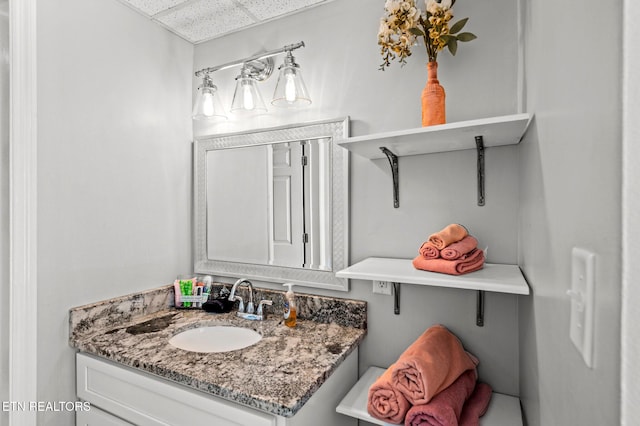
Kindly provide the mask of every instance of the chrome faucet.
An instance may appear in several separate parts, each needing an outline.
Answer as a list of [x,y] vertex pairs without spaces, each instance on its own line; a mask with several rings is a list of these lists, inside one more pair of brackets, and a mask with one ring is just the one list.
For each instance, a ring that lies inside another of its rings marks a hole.
[[236,296],[235,294],[237,287],[245,283],[248,285],[249,299],[246,310],[246,313],[252,314],[254,311],[254,307],[253,300],[254,292],[252,283],[248,279],[241,278],[235,282],[231,290],[228,300],[231,301],[239,300],[239,308],[238,312],[245,312],[245,309],[243,300],[240,296]]
[[[255,309],[254,304],[254,291],[252,283],[247,279],[241,278],[235,282],[231,290],[228,300],[233,301],[239,301],[237,316],[251,320],[263,320],[266,316],[263,310],[263,305],[272,305],[272,300],[261,300],[259,303],[257,312],[254,313]],[[246,310],[242,297],[235,295],[237,288],[246,283],[248,287],[249,299],[246,306]]]

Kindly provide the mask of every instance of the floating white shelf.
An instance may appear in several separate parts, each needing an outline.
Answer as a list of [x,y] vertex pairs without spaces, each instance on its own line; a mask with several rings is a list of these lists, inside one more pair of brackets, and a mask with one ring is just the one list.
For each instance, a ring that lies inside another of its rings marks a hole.
[[522,138],[531,120],[532,115],[524,113],[519,114],[465,121],[369,135],[349,138],[337,143],[354,153],[369,159],[381,159],[386,157],[389,161],[391,168],[393,184],[393,200],[395,209],[399,207],[399,191],[398,180],[399,170],[398,157],[425,154],[471,149],[477,149],[478,200],[477,204],[481,206],[485,205],[485,192],[484,165],[485,147],[492,147],[518,144]]
[[414,268],[411,259],[382,258],[373,257],[366,259],[335,273],[337,277],[391,282],[463,289],[478,290],[524,295],[528,295],[530,290],[518,266],[501,264],[485,264],[482,270],[458,276],[419,270]]
[[451,275],[414,269],[411,259],[381,258],[373,257],[366,259],[336,273],[336,277],[391,282],[394,288],[394,314],[400,314],[400,283],[473,290],[477,290],[476,325],[482,327],[484,323],[484,291],[507,293],[522,295],[528,295],[530,290],[518,265],[490,264],[485,263],[483,269],[463,275]]
[[[367,409],[368,389],[380,375],[384,373],[385,369],[377,367],[370,367],[343,399],[336,409],[336,412],[375,424],[386,426],[391,424],[383,422],[369,415]],[[480,426],[522,426],[522,417],[519,398],[493,392],[491,400],[487,412],[480,419]]]
[[519,144],[532,116],[525,113],[511,115],[479,119],[411,129],[374,134],[348,138],[338,142],[339,145],[354,153],[369,159],[378,159],[385,158],[385,154],[381,151],[380,147],[386,147],[397,156],[405,156],[435,153],[469,149],[476,149],[475,136],[483,136],[485,147]]

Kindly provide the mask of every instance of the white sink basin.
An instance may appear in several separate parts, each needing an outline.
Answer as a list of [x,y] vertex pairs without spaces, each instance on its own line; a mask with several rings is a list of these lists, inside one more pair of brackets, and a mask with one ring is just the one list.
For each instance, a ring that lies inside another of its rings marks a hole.
[[175,347],[188,351],[199,352],[226,352],[244,348],[253,345],[262,339],[261,335],[255,331],[250,329],[240,327],[228,326],[210,326],[190,329],[175,335],[168,342]]

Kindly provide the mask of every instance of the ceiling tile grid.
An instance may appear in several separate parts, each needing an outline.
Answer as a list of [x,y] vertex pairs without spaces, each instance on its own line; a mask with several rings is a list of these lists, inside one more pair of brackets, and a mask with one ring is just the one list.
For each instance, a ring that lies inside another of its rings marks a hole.
[[298,11],[317,4],[325,2],[325,0],[282,0],[278,1],[270,0],[236,0],[256,17],[261,20],[266,20],[285,15]]
[[140,12],[150,17],[156,14],[164,11],[176,6],[184,3],[189,0],[126,0],[125,2]]
[[123,3],[178,35],[194,44],[202,42],[267,21],[286,16],[296,12],[334,0],[119,0]]
[[156,19],[161,23],[193,43],[204,41],[240,28],[253,25],[257,22],[250,16],[232,0],[203,0],[201,1],[193,2],[170,13],[164,14]]

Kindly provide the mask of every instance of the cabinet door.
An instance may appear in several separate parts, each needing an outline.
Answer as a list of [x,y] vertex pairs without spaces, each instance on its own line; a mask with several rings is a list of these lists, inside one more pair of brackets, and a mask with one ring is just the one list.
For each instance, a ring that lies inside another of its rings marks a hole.
[[197,392],[181,386],[172,384],[161,378],[154,378],[150,375],[84,354],[78,354],[76,359],[77,389],[78,397],[104,410],[139,426],[154,426],[163,425],[182,426],[205,425],[228,426],[276,426],[276,417],[272,415]]
[[95,407],[91,407],[89,411],[77,411],[76,416],[76,426],[133,426],[132,424],[123,420]]

